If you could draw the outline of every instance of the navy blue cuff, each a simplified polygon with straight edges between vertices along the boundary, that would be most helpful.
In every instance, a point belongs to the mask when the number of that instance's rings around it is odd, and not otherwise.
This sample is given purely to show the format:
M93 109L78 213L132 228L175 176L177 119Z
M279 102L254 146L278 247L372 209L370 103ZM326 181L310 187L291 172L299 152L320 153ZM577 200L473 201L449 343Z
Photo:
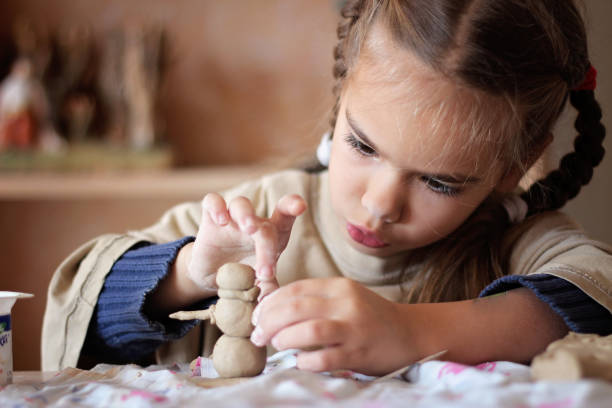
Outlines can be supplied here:
M197 321L179 321L171 319L157 321L146 315L143 309L147 295L156 289L160 281L166 277L181 248L188 243L193 241L195 237L186 237L177 241L163 244L140 243L125 253L116 261L106 279L90 324L90 335L95 339L90 339L91 343L110 349L123 361L135 361L151 353L163 343L183 336L196 325ZM217 301L216 297L199 302L194 308L205 308Z
M535 274L533 275L511 275L505 276L491 283L478 295L481 297L521 287L528 288L542 301L548 304L554 312L562 318L570 330L580 333L593 333L603 335L612 334L612 315L609 311L587 295L580 289L570 282L552 275L544 274Z

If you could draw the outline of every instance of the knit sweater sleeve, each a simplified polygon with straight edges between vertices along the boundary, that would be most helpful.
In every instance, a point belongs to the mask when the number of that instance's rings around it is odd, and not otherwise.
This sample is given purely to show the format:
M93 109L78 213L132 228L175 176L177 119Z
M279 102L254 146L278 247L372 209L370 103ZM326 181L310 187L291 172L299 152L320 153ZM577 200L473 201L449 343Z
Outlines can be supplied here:
M156 320L147 315L144 309L145 299L167 275L180 249L188 243L193 241L194 237L186 237L173 242L161 244L141 243L127 251L115 263L106 278L90 323L84 347L85 353L109 363L118 363L137 362L149 355L163 343L182 337L196 325L197 321L179 321L171 319ZM217 298L213 297L202 301L192 306L191 309L204 309L216 302Z
M580 333L593 333L603 335L612 334L612 315L609 311L587 295L579 288L570 282L555 276L547 274L535 274L531 275L511 275L505 276L491 283L480 294L480 298L520 287L528 288L542 301L548 304L554 312L562 318L570 330Z

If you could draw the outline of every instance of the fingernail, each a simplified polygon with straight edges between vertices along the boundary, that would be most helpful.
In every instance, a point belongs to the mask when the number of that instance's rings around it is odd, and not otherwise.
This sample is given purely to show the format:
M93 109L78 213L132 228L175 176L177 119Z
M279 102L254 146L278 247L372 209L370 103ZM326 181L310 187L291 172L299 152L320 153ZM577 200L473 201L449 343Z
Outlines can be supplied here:
M269 289L265 291L262 290L258 298L258 307L265 302L266 302L278 293L276 289L271 291Z
M257 346L260 347L264 345L262 337L263 332L261 328L262 327L256 327L252 333L250 337L251 342Z
M260 311L260 309L257 305L252 313L251 322L253 326L257 326L258 319Z
M217 215L217 220L218 224L223 225L227 224L228 220L226 214L222 213Z

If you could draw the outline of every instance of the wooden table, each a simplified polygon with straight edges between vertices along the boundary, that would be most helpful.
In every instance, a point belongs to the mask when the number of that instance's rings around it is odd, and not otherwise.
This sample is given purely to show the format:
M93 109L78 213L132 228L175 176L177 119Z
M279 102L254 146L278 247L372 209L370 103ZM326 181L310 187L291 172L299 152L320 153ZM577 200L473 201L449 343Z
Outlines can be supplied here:
M34 384L38 384L46 381L56 375L57 372L51 371L52 372L32 371L14 371L13 374L13 384L24 385Z
M40 384L54 377L59 372L51 371L47 372L37 371L15 371L13 374L13 384L22 385L29 385ZM187 379L192 383L204 388L213 388L237 384L252 379L249 377L227 378L208 378L194 377Z

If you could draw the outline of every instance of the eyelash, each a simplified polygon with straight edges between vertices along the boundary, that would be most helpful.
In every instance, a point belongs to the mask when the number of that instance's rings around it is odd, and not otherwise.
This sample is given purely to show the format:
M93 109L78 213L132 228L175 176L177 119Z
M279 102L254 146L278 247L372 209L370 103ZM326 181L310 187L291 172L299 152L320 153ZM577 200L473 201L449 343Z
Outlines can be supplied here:
M351 132L345 136L345 140L349 145L352 149L362 156L371 157L376 155L376 151L367 145L358 140Z
M458 195L462 192L462 188L452 187L443 183L436 179L428 176L421 176L421 181L432 191L436 193L451 197Z
M452 197L461 193L462 189L450 186L434 178L427 176L421 176L420 180L433 192L442 195ZM365 157L371 157L376 156L376 151L367 145L358 140L351 132L344 137L346 142L358 155Z

